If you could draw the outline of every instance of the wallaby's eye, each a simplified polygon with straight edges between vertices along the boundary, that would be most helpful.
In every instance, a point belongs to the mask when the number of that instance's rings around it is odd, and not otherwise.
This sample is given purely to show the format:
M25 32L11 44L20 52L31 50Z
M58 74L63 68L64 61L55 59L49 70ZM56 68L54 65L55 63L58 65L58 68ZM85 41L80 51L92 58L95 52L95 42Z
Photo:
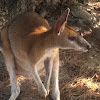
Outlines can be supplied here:
M72 41L74 41L76 37L70 37L68 38Z

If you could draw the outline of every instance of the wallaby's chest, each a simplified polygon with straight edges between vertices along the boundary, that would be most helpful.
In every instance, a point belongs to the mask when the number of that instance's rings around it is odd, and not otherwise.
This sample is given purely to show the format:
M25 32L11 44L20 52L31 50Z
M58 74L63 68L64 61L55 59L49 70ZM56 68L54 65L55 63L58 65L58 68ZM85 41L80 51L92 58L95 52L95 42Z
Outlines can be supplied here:
M37 62L36 64L38 64L45 61L45 60L49 58L49 59L53 59L55 56L55 49L51 50L45 50L45 52L42 56Z

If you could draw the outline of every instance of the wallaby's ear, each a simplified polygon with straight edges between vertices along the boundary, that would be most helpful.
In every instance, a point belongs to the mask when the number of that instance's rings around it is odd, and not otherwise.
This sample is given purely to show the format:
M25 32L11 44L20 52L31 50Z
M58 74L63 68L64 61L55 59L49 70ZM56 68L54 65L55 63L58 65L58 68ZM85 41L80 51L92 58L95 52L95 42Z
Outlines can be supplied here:
M70 10L68 7L63 14L57 21L54 27L54 32L56 32L59 36L62 31L63 33L63 31L65 27L65 25L67 21Z

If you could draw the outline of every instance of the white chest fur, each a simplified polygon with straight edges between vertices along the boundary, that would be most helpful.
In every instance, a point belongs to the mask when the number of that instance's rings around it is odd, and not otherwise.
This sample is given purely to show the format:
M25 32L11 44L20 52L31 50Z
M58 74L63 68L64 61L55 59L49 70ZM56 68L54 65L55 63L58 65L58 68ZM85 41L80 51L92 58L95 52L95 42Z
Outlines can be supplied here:
M45 54L37 63L36 65L37 67L38 72L40 70L44 67L44 62L47 58L52 59L55 57L55 49L49 50L49 49L45 51Z

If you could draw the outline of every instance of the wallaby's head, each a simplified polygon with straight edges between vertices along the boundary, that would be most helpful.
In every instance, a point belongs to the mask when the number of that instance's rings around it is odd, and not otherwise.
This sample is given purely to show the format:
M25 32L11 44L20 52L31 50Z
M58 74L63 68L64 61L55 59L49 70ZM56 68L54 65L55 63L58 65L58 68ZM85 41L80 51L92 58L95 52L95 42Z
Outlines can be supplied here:
M66 26L68 16L70 11L69 7L58 20L55 25L53 29L53 32L55 36L56 34L55 38L56 37L58 47L61 49L73 49L78 51L82 51L86 52L91 46L79 33L67 25Z

